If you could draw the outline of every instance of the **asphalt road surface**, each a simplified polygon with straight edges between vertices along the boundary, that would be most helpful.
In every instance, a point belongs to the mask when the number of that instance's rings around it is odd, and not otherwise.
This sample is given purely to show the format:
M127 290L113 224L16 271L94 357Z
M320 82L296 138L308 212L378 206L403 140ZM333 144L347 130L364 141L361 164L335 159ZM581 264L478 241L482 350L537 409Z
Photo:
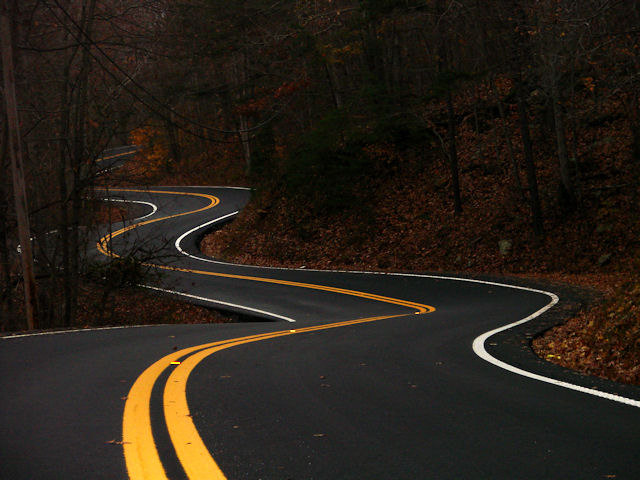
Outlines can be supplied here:
M233 218L251 197L246 189L214 187L161 187L110 192L104 194L121 200L142 202L147 213L140 219L102 231L94 253L98 260L139 254L157 274L146 287L238 314L242 322L218 325L175 325L91 330L0 338L0 477L4 479L362 479L553 479L640 478L640 389L579 375L535 358L528 345L530 337L562 317L564 293L506 280L458 278L443 276L273 269L233 265L204 258L196 246L203 232Z

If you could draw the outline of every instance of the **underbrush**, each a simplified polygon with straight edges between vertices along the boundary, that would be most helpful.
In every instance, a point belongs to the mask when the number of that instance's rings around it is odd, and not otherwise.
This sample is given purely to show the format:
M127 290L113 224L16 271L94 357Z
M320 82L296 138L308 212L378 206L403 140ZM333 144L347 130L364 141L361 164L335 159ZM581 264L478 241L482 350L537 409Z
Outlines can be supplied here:
M190 304L171 297L167 295L161 295L140 287L121 287L110 290L109 295L105 298L104 284L92 282L84 282L79 289L78 306L74 322L63 328L85 328L138 325L224 323L231 322L232 318L214 310ZM4 324L5 328L1 333L9 333L24 329L22 323L24 316L22 302L15 302L11 311L11 319L7 318ZM40 328L61 328L51 323L50 319L42 317ZM21 288L17 288L16 295L22 295Z
M536 167L544 224L544 236L533 233L516 113L505 119L515 150L516 169L506 146L500 120L480 111L483 129L474 126L472 105L459 97L455 111L467 113L457 132L463 213L453 213L451 177L444 142L402 143L392 139L357 136L338 121L321 126L297 148L298 160L285 165L283 176L258 184L258 195L233 223L205 237L201 247L208 255L243 263L297 267L530 275L573 283L590 283L605 291L607 282L619 285L617 292L608 292L606 305L584 313L538 340L535 347L545 359L562 360L572 368L621 381L638 383L638 293L637 272L640 253L640 211L637 192L640 169L640 151L631 120L622 115L608 115L605 120L575 119L583 125L579 138L569 138L575 156L571 167L577 194L573 204L563 197L553 142L553 127L541 120L531 129L536 145ZM442 124L443 106L430 113L435 133ZM620 110L613 102L603 110Z
M615 290L603 303L581 314L562 325L548 331L533 341L533 349L539 356L552 362L590 375L594 375L625 383L640 384L640 283L635 279L616 286Z

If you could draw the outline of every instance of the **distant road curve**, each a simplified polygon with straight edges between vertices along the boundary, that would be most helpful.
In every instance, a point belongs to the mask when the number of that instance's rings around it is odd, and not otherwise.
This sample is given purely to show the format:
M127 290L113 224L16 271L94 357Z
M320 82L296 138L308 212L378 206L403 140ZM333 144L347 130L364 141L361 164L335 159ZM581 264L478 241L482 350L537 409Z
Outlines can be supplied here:
M199 252L193 254L193 241L190 248L181 244L189 242L191 236L200 239L206 230L231 220L238 214L239 210L234 211L212 218L201 224L196 225L184 232L179 232L174 244L176 251L187 257L211 265L235 267L241 271L248 269L264 271L290 271L328 273L341 273L388 276L388 277L423 278L460 282L474 283L519 290L549 296L549 302L541 308L526 317L486 332L474 339L472 346L475 353L483 359L499 367L517 374L563 387L637 407L640 407L640 401L622 396L544 376L536 373L523 370L498 359L489 353L485 347L489 339L497 334L531 321L553 308L561 299L554 293L539 289L500 282L479 279L427 274L397 273L335 270L295 269L279 267L258 267L221 261L203 255ZM138 200L132 200L112 199L116 201L144 203L152 206L154 212L158 210L157 206L150 202L142 202ZM260 311L275 318L290 321L295 320L277 314ZM219 191L227 189L238 190L249 190L244 188L234 187L211 187ZM165 290L166 292L186 296L185 292ZM245 308L250 312L256 312L251 307ZM186 187L188 189L200 189L203 187ZM173 187L177 190L184 190L184 187ZM145 219L146 215L137 220ZM209 271L215 274L215 269ZM149 286L147 288L159 288Z
M0 478L88 478L164 478L614 478L639 478L637 462L640 390L580 375L536 359L527 338L546 325L561 298L534 285L510 285L510 281L437 275L279 269L230 264L202 256L197 246L204 231L233 218L250 198L247 189L216 187L156 187L148 189L108 190L110 199L145 203L149 215L103 231L96 246L95 258L140 252L163 275L147 287L265 321L219 325L176 325L6 338L0 344L0 365L12 373L0 376L0 425ZM75 458L62 466L58 458Z

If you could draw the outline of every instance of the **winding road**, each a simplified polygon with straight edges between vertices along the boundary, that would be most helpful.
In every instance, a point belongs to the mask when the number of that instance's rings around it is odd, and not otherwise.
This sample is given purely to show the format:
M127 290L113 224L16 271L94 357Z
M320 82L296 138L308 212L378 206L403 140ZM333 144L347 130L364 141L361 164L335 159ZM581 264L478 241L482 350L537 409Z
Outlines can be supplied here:
M159 187L148 189L112 189L101 193L108 199L140 203L147 211L143 218L102 231L93 253L98 259L136 254L159 275L145 287L232 312L254 321L211 325L168 325L7 336L0 338L0 479L383 479L640 478L640 389L576 374L536 358L528 347L530 337L559 319L566 300L556 292L503 280L420 274L395 274L262 268L219 262L204 256L196 247L203 232L232 219L251 197L247 189L221 187ZM131 150L120 150L109 156L109 165L127 158Z

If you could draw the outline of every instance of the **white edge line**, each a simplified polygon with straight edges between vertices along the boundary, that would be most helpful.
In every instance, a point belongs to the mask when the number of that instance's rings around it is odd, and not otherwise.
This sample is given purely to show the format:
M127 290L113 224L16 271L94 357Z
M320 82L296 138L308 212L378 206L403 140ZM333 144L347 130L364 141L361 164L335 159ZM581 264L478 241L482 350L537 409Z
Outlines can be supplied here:
M149 217L155 214L158 209L157 205L150 202L133 200L120 199L116 198L105 197L100 200L110 202L132 203L143 204L152 207L152 212L142 216L129 220L132 222L139 221Z
M131 200L119 199L106 197L99 200L103 201L110 202L135 203L142 204L152 207L152 212L142 216L134 218L130 220L126 220L121 223L125 224L127 222L137 222L149 217L153 215L157 212L158 208L154 203L148 202L135 200ZM59 232L55 229L44 233L46 234L44 236ZM17 253L21 254L22 252L19 242L16 248ZM33 241L35 237L29 238Z
M368 274L428 278L484 284L533 292L547 295L552 299L547 305L525 318L520 320L484 333L473 340L472 348L475 353L484 360L507 371L536 380L635 407L640 408L640 401L601 391L584 387L537 374L521 369L497 359L488 353L485 348L485 342L494 335L530 321L540 316L550 309L559 302L559 297L555 293L514 285L480 280L455 277L420 274L412 274L339 270L294 269L279 267L258 267L214 260L189 254L181 248L180 243L189 234L238 214L237 211L204 223L186 232L176 240L175 245L179 252L191 258L211 263L248 267L284 270L318 271L342 273ZM139 285L145 288L183 296L190 298L262 314L292 322L296 320L270 312L212 299L146 285ZM0 339L7 339L34 336L40 336L128 328L136 328L142 326L119 326L117 327L108 327L13 335L0 337ZM153 210L150 214L134 219L139 220L152 216L157 210L157 206L149 202L106 198L107 201L129 202L150 205ZM251 190L243 187L210 187L214 188L221 188ZM182 186L179 188L198 188L198 186Z
M261 314L269 317L293 323L297 321L295 319L263 310L213 299L206 297L198 296L173 290L164 289L148 285L139 284L139 286L153 290L182 296L197 300L203 301L215 304ZM231 213L204 223L190 230L183 234L176 240L175 245L179 252L187 256L199 260L203 259L189 254L183 250L180 246L181 241L187 236L193 232L210 225L234 216L240 212L236 211ZM152 206L154 210L151 214L135 219L140 220L155 213L157 209L155 205L149 202L144 202L122 199L113 199L113 201L125 202L144 203ZM104 200L110 201L111 199L108 198ZM239 187L231 187L234 188L241 188Z
M487 339L496 334L527 322L541 315L558 303L559 299L555 294L547 292L537 291L551 296L552 300L547 305L531 315L521 320L490 331L483 334L476 338L473 342L473 351L482 359L494 365L513 373L539 381L591 395L635 407L640 408L640 401L614 394L566 382L527 371L506 363L494 357L487 352L485 348L485 343Z
M484 333L476 338L472 344L473 352L482 359L498 367L513 373L535 380L613 401L640 408L640 401L618 395L589 388L548 377L524 370L497 359L486 351L485 342L494 335L530 321L545 313L559 302L559 297L551 292L521 286L489 281L439 275L417 274L411 274L388 272L377 272L338 270L321 270L300 268L270 267L253 266L215 260L209 258L192 255L184 251L180 245L181 241L190 234L198 230L219 222L238 214L237 211L207 222L196 227L183 234L176 240L175 245L179 252L193 259L216 264L255 268L279 270L291 270L325 272L394 276L427 278L483 284L526 291L546 295L551 299L547 305L527 317L520 320Z
M46 336L66 334L88 332L107 330L112 330L132 328L141 328L162 326L168 324L147 324L143 325L127 325L107 327L96 327L92 328L61 330L44 332L17 334L4 336L0 336L0 340L12 339L37 336Z
M249 312L262 314L270 317L275 318L289 322L297 322L294 319L267 311L245 306L213 299L206 297L198 296L177 291L165 289L148 285L139 284L138 286L161 292L178 295L223 306L244 310Z
M213 263L222 263L216 261L193 255L190 254L183 250L181 246L181 243L187 236L196 231L204 228L213 224L221 222L236 215L240 212L238 211L233 212L209 221L197 226L182 234L175 242L175 246L178 251L184 255L191 258L202 261L209 261Z
M199 225L177 238L175 244L177 249L186 256L205 262L251 268L257 268L277 270L294 270L324 272L377 275L428 278L471 283L476 283L520 290L547 295L552 299L548 304L527 317L512 323L484 333L476 338L472 344L474 353L484 360L498 367L513 373L535 380L635 407L640 409L640 401L618 395L584 387L537 374L521 369L497 359L488 353L485 348L485 343L487 339L498 333L530 321L540 316L559 302L559 297L555 293L509 284L473 279L439 275L397 273L393 272L377 272L338 270L325 270L300 268L296 269L281 267L262 267L224 262L188 254L180 246L181 241L188 235L200 229L223 220L238 213L234 212ZM296 320L268 312L252 308L188 294L145 285L140 285L146 288L184 296L213 303L255 312L292 322ZM72 332L72 331L31 334L2 337L3 339L37 335L43 335ZM243 187L214 187L218 188L243 189ZM104 329L115 328L126 328L124 327L108 327ZM88 328L76 331L90 331ZM182 186L179 188L190 188Z
M164 289L148 285L141 284L138 286L150 289L163 292L182 296L215 304L239 309L254 313L262 314L274 318L291 322L296 322L296 320L289 317L283 316L275 313L236 304L226 302L205 297L198 296L177 291ZM205 223L196 227L183 234L176 240L175 245L178 250L185 255L197 259L201 257L192 256L180 248L180 241L194 231L238 214L238 211L232 213ZM151 202L147 202L123 199L104 198L103 200L108 201L139 203L150 205L154 210L149 214L135 219L135 221L143 219L155 214L157 210L157 206Z

